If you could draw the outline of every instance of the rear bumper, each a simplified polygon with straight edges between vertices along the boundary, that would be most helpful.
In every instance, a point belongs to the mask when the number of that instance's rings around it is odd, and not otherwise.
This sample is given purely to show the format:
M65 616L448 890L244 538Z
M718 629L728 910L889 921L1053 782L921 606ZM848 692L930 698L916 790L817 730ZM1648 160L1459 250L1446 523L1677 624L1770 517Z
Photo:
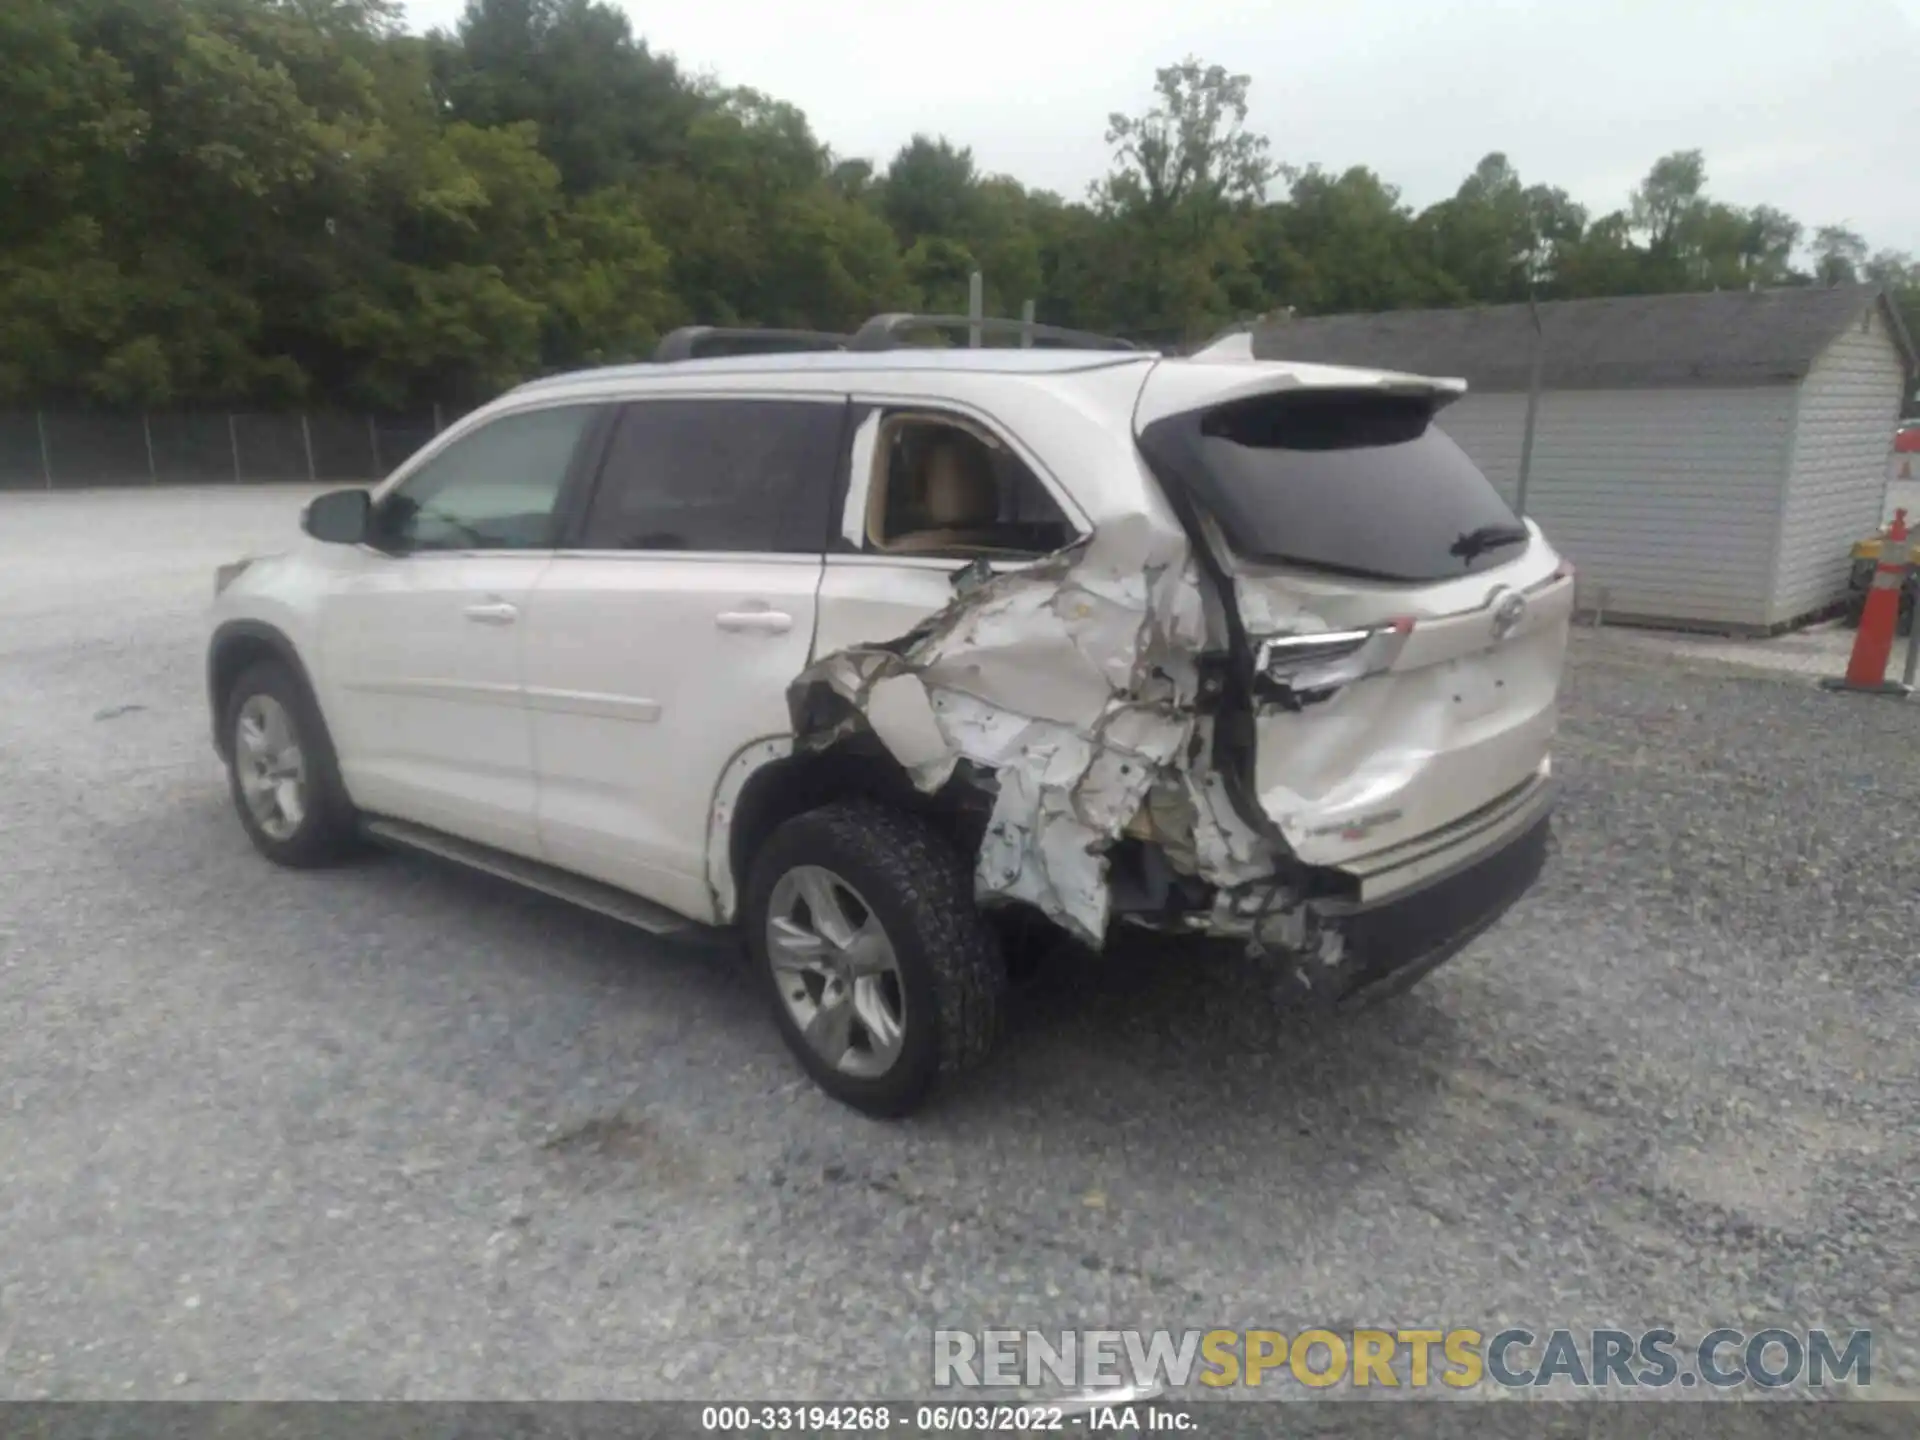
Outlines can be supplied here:
M1336 957L1331 965L1306 961L1302 976L1317 999L1345 1007L1396 993L1455 954L1499 920L1533 886L1543 869L1550 842L1554 787L1545 775L1433 842L1391 852L1347 872L1359 893L1352 898L1311 902L1309 908L1321 936L1338 936L1338 947L1324 944L1317 948Z
M1322 914L1338 913L1341 906L1353 910L1373 908L1439 883L1459 871L1473 868L1517 839L1551 813L1556 791L1546 762L1532 778L1496 800L1442 828L1384 850L1319 872L1339 899L1324 902Z

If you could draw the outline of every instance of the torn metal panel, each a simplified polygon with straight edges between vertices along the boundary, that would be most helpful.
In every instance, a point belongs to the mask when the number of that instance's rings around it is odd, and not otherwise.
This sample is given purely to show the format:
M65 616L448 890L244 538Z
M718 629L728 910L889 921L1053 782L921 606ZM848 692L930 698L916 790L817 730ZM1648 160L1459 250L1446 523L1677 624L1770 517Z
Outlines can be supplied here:
M868 689L865 712L867 723L923 790L933 791L945 784L959 759L941 728L925 686L911 674L889 674L875 681Z
M821 749L863 728L879 738L922 791L932 794L953 779L961 759L994 778L995 802L975 866L978 899L1030 902L1089 944L1103 941L1111 909L1106 851L1127 832L1166 844L1173 863L1229 885L1275 869L1268 843L1232 814L1231 803L1189 769L1210 747L1197 743L1200 654L1208 648L1209 609L1181 532L1140 515L1106 526L1096 538L1033 565L969 585L947 607L896 642L848 649L822 659L796 680L792 696L801 744ZM823 708L817 695L822 686L843 703Z

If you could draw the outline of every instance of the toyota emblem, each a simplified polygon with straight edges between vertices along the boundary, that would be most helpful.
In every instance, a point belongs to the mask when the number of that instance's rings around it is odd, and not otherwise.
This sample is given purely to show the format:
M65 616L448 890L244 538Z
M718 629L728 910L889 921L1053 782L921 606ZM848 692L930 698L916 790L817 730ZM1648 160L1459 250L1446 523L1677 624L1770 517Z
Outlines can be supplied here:
M1527 604L1525 597L1518 592L1508 592L1499 598L1493 605L1491 621L1492 634L1496 641L1503 641L1517 629L1525 615Z

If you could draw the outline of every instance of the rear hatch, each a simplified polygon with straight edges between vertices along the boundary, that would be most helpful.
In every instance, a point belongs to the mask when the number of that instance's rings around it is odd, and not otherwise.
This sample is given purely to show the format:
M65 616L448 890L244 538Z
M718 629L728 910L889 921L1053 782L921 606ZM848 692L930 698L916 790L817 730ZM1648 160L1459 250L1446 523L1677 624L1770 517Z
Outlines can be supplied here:
M1201 535L1238 614L1233 646L1240 698L1253 710L1245 776L1256 801L1304 862L1337 866L1445 830L1523 791L1545 773L1573 599L1572 576L1535 526L1522 525L1479 469L1433 420L1465 388L1460 382L1305 366L1165 362L1147 379L1135 418L1139 445L1191 529Z

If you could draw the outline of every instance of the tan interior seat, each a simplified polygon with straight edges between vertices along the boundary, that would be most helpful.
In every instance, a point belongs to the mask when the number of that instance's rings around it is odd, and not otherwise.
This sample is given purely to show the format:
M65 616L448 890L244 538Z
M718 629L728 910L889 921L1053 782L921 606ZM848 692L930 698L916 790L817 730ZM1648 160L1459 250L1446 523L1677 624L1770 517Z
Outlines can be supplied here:
M886 549L897 552L924 552L954 549L994 548L999 510L998 484L985 448L977 439L958 431L943 431L929 441L920 471L925 527L887 538Z

